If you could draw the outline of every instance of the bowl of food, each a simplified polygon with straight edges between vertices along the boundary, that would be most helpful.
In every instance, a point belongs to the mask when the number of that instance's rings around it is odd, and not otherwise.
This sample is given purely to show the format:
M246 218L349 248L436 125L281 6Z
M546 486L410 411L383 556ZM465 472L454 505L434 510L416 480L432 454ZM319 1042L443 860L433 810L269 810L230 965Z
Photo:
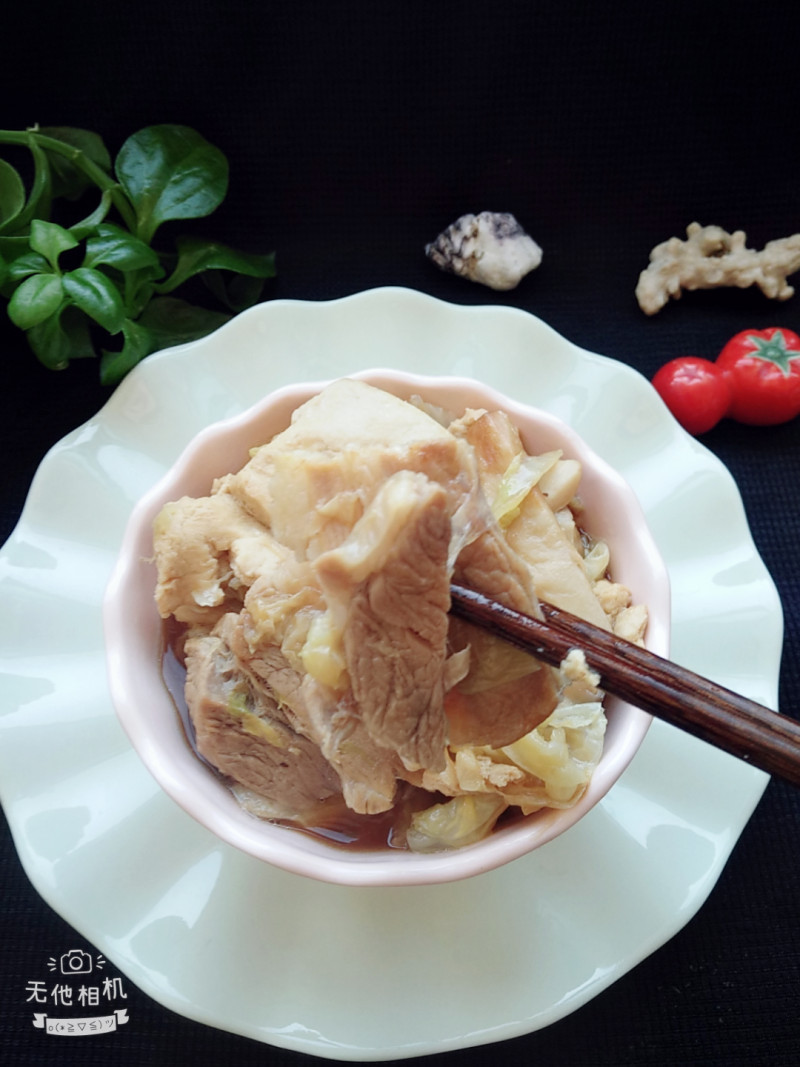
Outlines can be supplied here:
M329 882L351 885L404 885L450 881L491 870L539 847L570 828L601 800L633 759L650 723L648 715L606 693L577 650L553 668L449 612L452 581L534 616L544 600L666 656L670 637L668 576L636 496L622 477L561 420L470 378L429 376L374 369L336 379L283 386L246 411L202 430L131 514L104 601L104 625L111 694L121 723L144 763L167 794L221 840L280 868Z

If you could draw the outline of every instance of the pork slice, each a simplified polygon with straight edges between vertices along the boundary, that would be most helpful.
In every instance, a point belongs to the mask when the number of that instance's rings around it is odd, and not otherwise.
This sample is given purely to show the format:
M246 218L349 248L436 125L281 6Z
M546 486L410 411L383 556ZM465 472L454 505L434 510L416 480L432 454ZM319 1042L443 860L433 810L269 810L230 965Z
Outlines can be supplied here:
M447 655L447 621L450 602L448 559L451 531L447 492L422 474L402 470L386 481L348 539L339 548L319 556L314 565L331 612L341 620L345 661L353 694L368 735L382 747L397 753L406 769L443 767L448 725L444 711L444 666Z
M255 692L261 694L266 703L274 706L274 714L294 730L316 743L316 733L309 716L302 693L303 674L291 664L278 644L259 644L253 647L249 639L250 625L245 611L237 615L231 614L223 618L214 630L221 636L235 658L238 669Z
M449 431L437 420L417 406L399 398L386 391L359 380L345 378L334 382L293 412L290 426L280 436L283 446L290 449L310 447L338 451L351 447L361 450L390 446L423 446L438 442L447 443L451 437Z
M314 745L315 750L330 766L339 783L339 788L349 809L362 814L376 814L390 809L394 803L397 781L403 767L395 754L379 747L369 736L358 714L351 692L337 693L291 665L283 651L275 645L258 644L255 649L250 647L246 614L225 616L216 629L225 639L253 690L275 704L274 715Z
M403 766L396 753L377 744L369 734L351 690L338 694L309 675L303 678L300 694L314 736L324 756L338 775L345 803L352 811L363 814L377 814L391 809L394 804L398 780L403 774Z
M518 739L545 719L557 704L556 672L535 658L482 629L452 616L449 622L449 645L452 652L470 649L470 666L465 678L447 692L445 703L451 747L463 745L501 747ZM453 580L515 609L540 618L541 613L527 566L507 544L499 530L494 527L459 552Z
M451 747L456 748L463 746L499 748L514 742L546 719L557 703L556 677L552 669L498 638L462 620L453 618L451 622L450 640L453 648L469 648L471 668L464 680L447 692L445 700Z
M345 379L335 382L295 411L290 426L256 451L244 468L227 482L227 489L300 558L312 559L342 543L363 514L382 483L401 469L422 472L461 499L471 473L472 451L426 412L384 391L359 381Z
M541 490L534 486L519 506L519 515L506 527L505 536L510 547L530 568L536 597L610 630L610 623L597 598L573 540L564 532ZM491 502L512 460L524 450L518 431L504 412L469 412L450 427L452 432L469 442L476 452L482 485L487 499Z
M189 638L186 643L186 698L195 732L197 751L225 776L266 800L261 810L273 818L299 819L321 801L341 794L339 779L315 743L289 726L277 702L265 688L255 688L224 639L215 633Z
M155 520L153 528L154 552L157 569L156 603L163 618L173 615L178 621L211 628L222 615L240 606L247 587L264 568L279 566L289 551L278 544L260 524L229 494L222 492L198 499L185 497L165 505Z

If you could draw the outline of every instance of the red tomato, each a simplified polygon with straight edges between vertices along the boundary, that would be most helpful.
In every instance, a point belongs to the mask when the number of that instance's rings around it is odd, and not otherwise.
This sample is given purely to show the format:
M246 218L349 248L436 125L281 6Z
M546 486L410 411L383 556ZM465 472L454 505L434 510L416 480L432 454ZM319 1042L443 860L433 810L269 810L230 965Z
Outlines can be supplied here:
M679 423L690 433L695 435L704 433L713 428L727 412L730 400L730 390L725 374L716 364L698 357L678 357L661 367L652 380L653 385Z
M787 329L771 327L765 330L748 330L738 333L725 345L715 363L725 375L731 394L731 402L728 414L739 422L752 425L774 425L788 421L800 413L800 336Z

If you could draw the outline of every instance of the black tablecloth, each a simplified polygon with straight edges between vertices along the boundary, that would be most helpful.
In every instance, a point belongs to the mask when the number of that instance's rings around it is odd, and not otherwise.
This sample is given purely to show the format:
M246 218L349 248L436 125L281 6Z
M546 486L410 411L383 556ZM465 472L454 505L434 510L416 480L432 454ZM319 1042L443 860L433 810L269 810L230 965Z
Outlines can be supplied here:
M508 304L536 314L573 342L628 364L650 377L664 361L685 353L714 358L726 339L741 329L780 325L800 332L800 296L778 306L753 289L690 293L649 319L638 309L633 290L651 248L695 221L746 230L752 247L800 231L799 83L791 14L752 3L641 4L513 3L323 3L143 2L50 9L21 5L5 32L1 75L4 127L70 124L99 131L114 152L129 133L154 122L192 125L226 152L232 166L229 199L199 230L250 252L277 250L278 273L265 298L329 299L381 285L403 285L458 304ZM460 1067L494 1062L560 1064L790 1064L800 1052L799 821L797 790L773 780L706 904L675 937L589 1004L548 1029L507 1042L433 1057ZM4 829L0 921L0 1060L9 1064L300 1063L309 1059L203 1026L168 1012L128 983L130 1024L112 1035L60 1042L33 1028L25 990L34 961L87 945L43 903L24 875L8 831ZM782 712L798 715L798 489L800 422L756 430L725 421L702 440L731 470L743 498L754 540L781 594L786 626L780 696ZM108 397L90 360L54 374L40 366L2 314L2 541L12 532L34 473L48 447L95 413ZM544 264L514 291L501 294L439 272L425 259L422 247L459 214L483 210L512 211L544 248Z

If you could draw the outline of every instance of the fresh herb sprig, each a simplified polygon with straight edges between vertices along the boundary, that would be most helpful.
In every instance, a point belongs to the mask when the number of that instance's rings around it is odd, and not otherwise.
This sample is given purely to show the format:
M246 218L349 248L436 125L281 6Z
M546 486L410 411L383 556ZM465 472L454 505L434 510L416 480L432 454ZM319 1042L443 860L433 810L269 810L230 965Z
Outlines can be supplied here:
M52 369L65 368L72 359L100 355L100 379L113 386L144 357L161 348L202 337L260 298L264 280L275 275L274 256L245 253L193 235L177 236L173 251L156 248L152 242L163 222L206 217L219 206L227 194L229 169L226 156L191 127L159 124L141 130L125 140L113 163L101 137L91 131L68 127L0 131L0 144L23 146L32 156L32 174L27 185L17 168L0 157L0 295L8 300L8 316L26 335L31 349L42 363ZM211 310L172 296L175 290L195 276L201 278L226 310ZM70 224L53 220L54 207L63 209L65 201L80 201L94 190L97 199L86 216Z

